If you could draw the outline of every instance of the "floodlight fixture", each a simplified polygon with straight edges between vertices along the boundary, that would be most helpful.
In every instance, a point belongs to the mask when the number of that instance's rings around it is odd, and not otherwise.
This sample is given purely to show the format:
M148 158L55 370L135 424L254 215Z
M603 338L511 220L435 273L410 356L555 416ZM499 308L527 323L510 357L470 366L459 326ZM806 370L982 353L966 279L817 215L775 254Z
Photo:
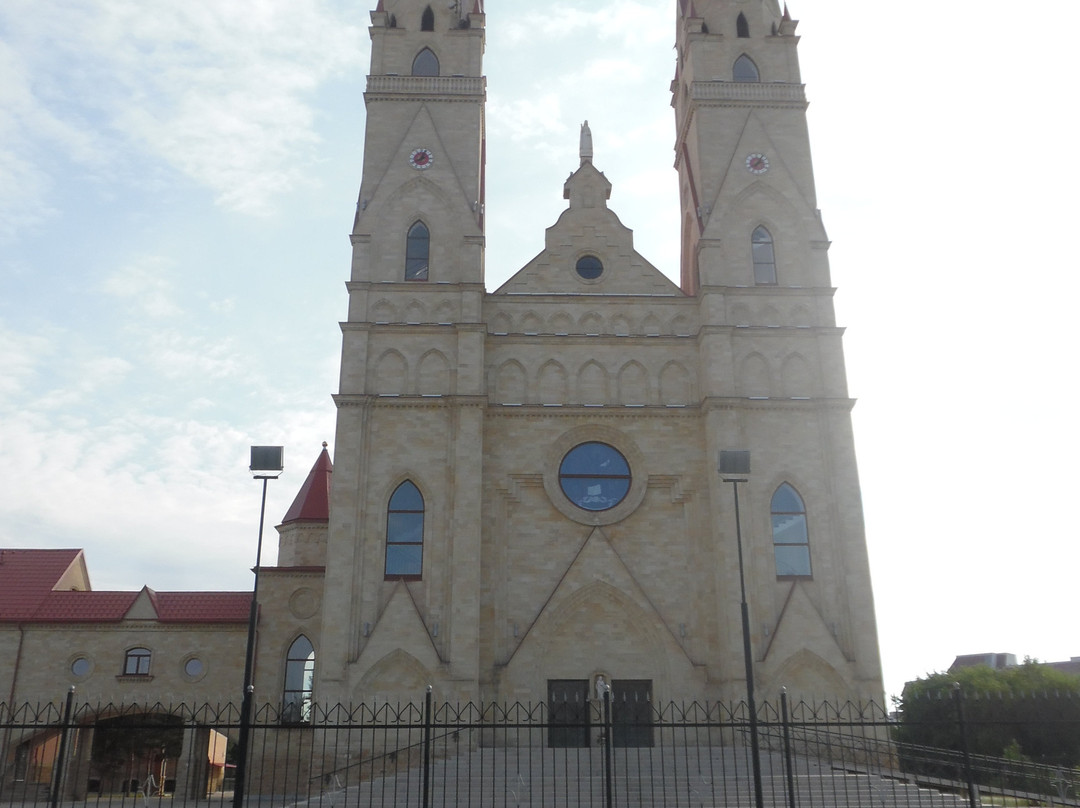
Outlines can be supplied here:
M746 475L750 474L750 452L745 450L720 450L718 458L718 472L723 476Z
M249 468L255 479L276 479L284 470L283 460L284 450L283 446L250 446L250 464Z

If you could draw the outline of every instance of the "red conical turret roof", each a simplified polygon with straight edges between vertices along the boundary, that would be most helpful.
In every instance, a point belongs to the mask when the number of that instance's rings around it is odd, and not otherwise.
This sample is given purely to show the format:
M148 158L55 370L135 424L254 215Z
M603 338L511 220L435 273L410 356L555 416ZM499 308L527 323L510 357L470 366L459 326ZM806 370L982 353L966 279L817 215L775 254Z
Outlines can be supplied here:
M297 521L329 521L329 498L333 467L327 448L327 443L324 442L322 451L281 523L284 524Z

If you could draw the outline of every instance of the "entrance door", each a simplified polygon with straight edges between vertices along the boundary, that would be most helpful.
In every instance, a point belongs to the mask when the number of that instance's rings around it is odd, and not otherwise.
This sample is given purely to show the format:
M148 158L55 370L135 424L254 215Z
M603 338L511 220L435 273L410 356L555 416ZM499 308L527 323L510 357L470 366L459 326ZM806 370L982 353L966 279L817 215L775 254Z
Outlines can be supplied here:
M612 743L614 747L650 747L654 746L653 733L653 710L651 700L652 680L638 680L612 680Z
M577 748L589 746L588 680L548 680L548 746L552 748Z

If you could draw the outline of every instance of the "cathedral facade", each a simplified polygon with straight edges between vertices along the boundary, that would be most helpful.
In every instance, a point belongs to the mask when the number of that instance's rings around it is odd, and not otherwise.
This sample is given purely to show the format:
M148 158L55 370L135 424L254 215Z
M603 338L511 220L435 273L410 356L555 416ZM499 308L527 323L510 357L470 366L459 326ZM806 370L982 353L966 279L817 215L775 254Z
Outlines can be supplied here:
M416 698L431 684L437 699L536 701L590 690L601 675L617 689L655 699L736 698L745 692L734 490L716 470L722 450L750 451L752 471L738 489L753 664L759 693L881 698L882 682L841 340L834 316L825 231L816 204L794 20L772 0L677 0L677 71L671 86L682 223L681 283L674 284L634 249L633 234L607 205L612 192L587 125L582 126L579 163L562 188L567 208L546 231L544 250L496 291L484 288L485 144L484 12L482 3L429 4L424 0L380 0L372 19L363 176L352 234L353 252L337 405L338 418L328 520L283 542L283 566L326 567L315 652L314 698L324 703Z
M429 685L438 701L537 702L586 698L603 682L638 701L741 699L746 692L741 611L744 585L754 680L761 698L774 698L783 686L796 697L881 699L883 689L841 339L834 317L825 232L816 206L794 21L771 0L677 0L677 71L671 86L682 223L681 282L672 282L634 249L633 234L608 206L612 191L587 125L582 125L578 163L562 188L567 207L546 232L544 250L496 290L484 287L485 96L483 6L380 0L372 19L363 176L354 224L333 462L325 446L279 528L278 565L260 569L256 697L291 721L309 721L313 705L419 701ZM73 684L86 702L222 702L240 694L248 595L238 593L93 592L80 551L0 551L0 684L8 704L53 700ZM734 484L717 470L724 451L750 452L751 471Z

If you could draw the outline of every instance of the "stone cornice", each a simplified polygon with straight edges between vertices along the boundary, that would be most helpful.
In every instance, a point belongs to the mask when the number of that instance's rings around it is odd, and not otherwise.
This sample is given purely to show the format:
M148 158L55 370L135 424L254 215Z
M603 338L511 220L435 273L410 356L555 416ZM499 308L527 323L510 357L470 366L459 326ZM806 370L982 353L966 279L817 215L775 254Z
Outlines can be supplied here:
M690 100L702 106L735 106L795 108L806 109L805 85L777 82L770 83L758 82L695 81L690 84Z
M486 333L487 327L486 323L412 323L400 322L396 323L363 321L357 322L346 321L339 324L342 331L371 331L376 330L385 331L408 330L409 334L424 333L443 333L449 329L460 332Z
M637 406L615 405L591 405L569 404L561 405L530 403L526 404L514 404L492 403L488 408L487 414L492 417L517 418L546 418L554 416L582 418L586 417L591 421L634 418L639 419L648 417L669 419L673 417L687 417L696 418L700 416L700 408L695 405L645 405Z
M713 335L742 334L751 333L757 337L768 334L780 336L811 333L817 336L842 336L845 332L846 328L835 326L750 325L719 324L706 324L701 327L700 336Z
M339 393L332 396L337 407L380 407L430 409L449 409L483 407L488 406L488 399L483 396L457 395L390 395L344 394Z
M367 90L364 95L366 101L396 100L451 101L482 101L486 94L486 77L446 76L426 76L370 75L368 79Z
M621 344L628 340L647 340L658 343L684 342L695 339L695 334L674 335L670 334L652 335L637 333L620 335L607 333L603 334L563 333L544 333L528 334L517 332L488 332L487 336L491 339L496 339L503 344L528 344L546 340L561 340L575 342L587 342L594 345L599 344Z
M707 285L700 288L699 295L705 296L711 294L737 296L769 296L826 297L830 298L834 297L837 291L835 287L805 286L742 285L734 286Z
M702 403L702 409L707 412L718 411L745 410L805 409L820 410L834 410L842 412L849 412L853 409L856 400L851 398L827 398L823 397L793 398L771 397L706 397Z
M402 292L417 293L433 293L437 292L448 293L485 292L485 286L481 283L420 282L402 282L350 281L346 281L346 287L349 292L360 291ZM361 235L352 238L370 238L370 236Z

